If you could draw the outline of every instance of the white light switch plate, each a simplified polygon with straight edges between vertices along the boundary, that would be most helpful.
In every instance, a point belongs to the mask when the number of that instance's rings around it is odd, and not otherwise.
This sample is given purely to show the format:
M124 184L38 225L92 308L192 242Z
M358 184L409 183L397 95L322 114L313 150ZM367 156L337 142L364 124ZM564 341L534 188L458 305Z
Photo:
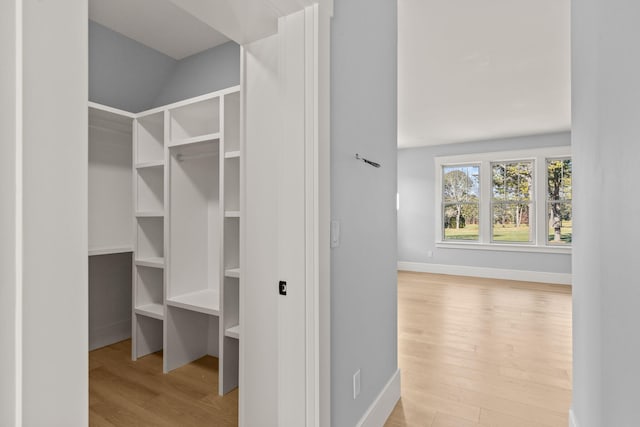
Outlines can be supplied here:
M361 390L360 377L361 377L360 370L357 370L353 377L353 395L354 401L359 395Z
M331 221L330 234L330 247L332 248L336 248L340 246L340 225L339 221Z

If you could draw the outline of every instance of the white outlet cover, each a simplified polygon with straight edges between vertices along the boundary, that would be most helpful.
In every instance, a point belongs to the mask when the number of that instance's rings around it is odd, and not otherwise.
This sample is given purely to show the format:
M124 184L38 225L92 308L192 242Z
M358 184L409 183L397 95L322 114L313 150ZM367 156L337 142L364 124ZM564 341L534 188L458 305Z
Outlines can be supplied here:
M361 390L360 377L361 377L360 370L357 370L353 377L353 395L354 401L359 395Z

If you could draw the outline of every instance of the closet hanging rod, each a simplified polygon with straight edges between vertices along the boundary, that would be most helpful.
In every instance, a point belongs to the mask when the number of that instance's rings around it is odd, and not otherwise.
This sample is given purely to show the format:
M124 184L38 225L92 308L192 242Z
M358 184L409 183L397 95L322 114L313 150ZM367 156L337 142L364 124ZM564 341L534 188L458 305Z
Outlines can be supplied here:
M185 155L180 153L176 155L176 159L179 163L186 160L190 160L202 158L213 156L217 156L219 154L216 152L208 152L204 153L189 155Z

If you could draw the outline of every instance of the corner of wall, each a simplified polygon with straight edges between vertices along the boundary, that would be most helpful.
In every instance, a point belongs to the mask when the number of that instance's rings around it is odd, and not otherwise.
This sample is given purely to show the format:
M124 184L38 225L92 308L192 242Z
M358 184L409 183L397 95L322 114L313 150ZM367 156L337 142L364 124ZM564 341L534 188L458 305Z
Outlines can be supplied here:
M572 407L569 412L569 427L579 427L575 414Z
M393 375L360 420L356 427L383 427L401 397L401 372L399 368Z

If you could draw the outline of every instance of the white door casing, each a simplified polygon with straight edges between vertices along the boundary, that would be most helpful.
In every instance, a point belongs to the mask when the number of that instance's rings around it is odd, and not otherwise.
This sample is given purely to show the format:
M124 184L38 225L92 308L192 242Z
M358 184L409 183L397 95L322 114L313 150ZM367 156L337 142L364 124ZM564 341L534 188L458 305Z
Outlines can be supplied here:
M243 52L243 80L245 131L245 168L244 249L241 262L246 271L241 291L240 396L240 426L255 425L285 427L316 426L329 423L328 404L320 405L320 278L328 279L328 219L328 145L320 146L319 69L319 9L317 5L279 19L278 35L244 46ZM287 282L286 295L279 295L279 281ZM327 362L323 367L323 377L329 375ZM324 380L323 391L327 391L328 381ZM329 342L327 333L322 341ZM326 239L326 248L320 244Z

